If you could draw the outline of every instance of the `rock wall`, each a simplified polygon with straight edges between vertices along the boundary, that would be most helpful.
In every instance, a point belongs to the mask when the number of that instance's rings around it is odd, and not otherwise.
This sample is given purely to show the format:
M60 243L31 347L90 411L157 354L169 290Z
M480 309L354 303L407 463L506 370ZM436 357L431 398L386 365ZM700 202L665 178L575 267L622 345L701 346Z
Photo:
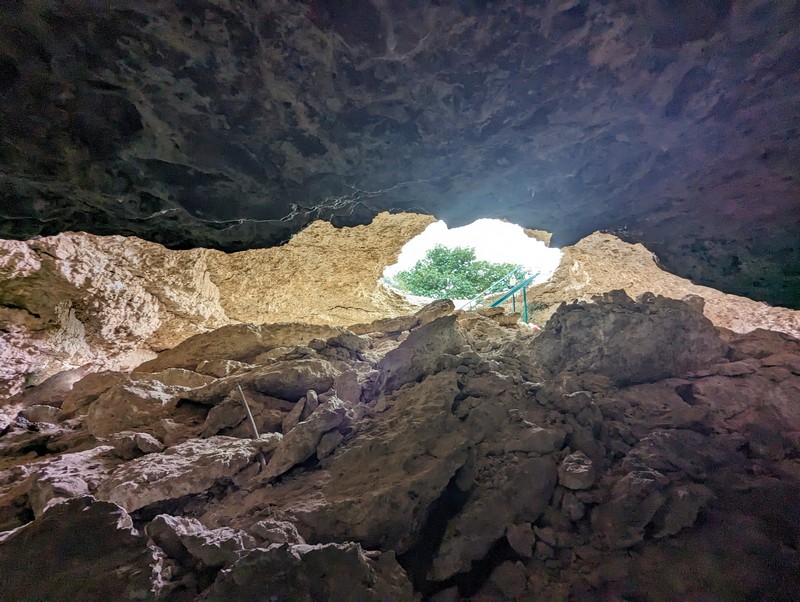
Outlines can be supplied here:
M796 600L800 591L800 522L796 508L800 482L800 340L764 329L725 340L693 304L648 294L635 301L618 291L594 302L563 305L538 335L495 312L452 314L452 304L438 303L410 315L345 328L308 325L229 326L193 337L131 373L110 372L88 375L74 385L64 403L28 404L0 433L0 599L150 599L205 600L259 599L265 591L279 599L432 601L757 600Z
M787 333L793 336L800 336L800 311L777 307L743 297L727 294L711 288L698 285L664 270L655 254L641 244L630 244L611 234L595 232L572 246L562 248L562 261L554 274L547 282L529 289L528 298L530 302L532 321L544 324L561 302L584 300L618 289L625 290L632 298L647 292L677 299L692 298L701 306L705 315L718 327L743 334L759 328Z
M338 229L323 221L313 223L284 246L229 254L207 249L175 251L132 237L101 237L75 232L28 241L0 241L0 382L0 396L17 393L26 385L36 384L58 372L68 370L54 386L64 387L91 370L132 368L159 351L173 347L192 335L228 324L291 322L326 325L343 325L399 315L412 309L408 303L377 284L386 265L393 264L402 246L432 222L432 217L414 214L378 215L370 225ZM532 320L543 325L559 304L623 288L633 297L648 291L677 299L693 296L704 305L705 314L715 325L741 334L761 327L800 336L800 313L697 286L660 268L653 254L642 245L631 245L610 234L595 233L564 251L562 262L551 280L529 290ZM531 236L547 239L546 232L530 231Z
M402 245L433 221L430 216L381 214L368 226L338 229L326 222L316 222L281 247L229 254L207 249L176 251L134 237L100 237L83 233L70 233L27 241L0 241L0 381L4 381L0 395L17 392L25 384L36 384L56 372L89 364L91 368L130 368L193 335L228 324L298 321L314 324L345 324L400 314L410 307L402 299L377 286L384 268L395 261Z

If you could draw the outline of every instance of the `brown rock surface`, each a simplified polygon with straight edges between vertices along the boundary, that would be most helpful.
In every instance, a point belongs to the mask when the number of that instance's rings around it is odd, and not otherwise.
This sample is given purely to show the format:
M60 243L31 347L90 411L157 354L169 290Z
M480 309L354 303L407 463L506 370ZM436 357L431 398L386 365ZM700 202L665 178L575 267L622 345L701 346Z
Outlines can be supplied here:
M120 504L151 537L147 573L150 594L195 599L244 599L264 590L327 598L334 587L347 587L357 599L512 599L577 600L643 598L656 591L664 599L679 599L688 591L723 599L789 599L800 590L796 574L800 525L792 506L800 487L800 375L795 367L800 341L780 332L760 331L722 339L690 303L646 296L640 302L612 294L594 302L562 307L540 334L508 324L503 315L443 314L442 303L419 312L432 320L404 320L359 336L341 329L332 337L264 353L254 349L250 330L226 347L257 353L231 375L206 376L165 364L196 359L192 344L207 350L204 335L189 340L156 372L88 374L65 397L66 416L59 424L35 423L19 415L0 435L0 554L24 532L37 533L36 546L58 546L62 532L43 530L52 511L67 525L78 525L86 495ZM159 405L156 438L128 428L140 420L124 398L106 393L133 387L148 391L173 391L170 403ZM270 423L273 431L255 440L232 386L242 382L260 430ZM672 571L686 569L685 545L694 552L702 585L686 584ZM97 561L99 582L108 571L130 574L141 569L135 556L124 556L114 568ZM99 440L90 433L99 408L118 417ZM349 374L361 395L337 396L340 375ZM288 332L284 324L261 329L263 340L278 340ZM12 563L9 581L27 583L26 568ZM642 566L646 559L659 559L660 573ZM291 395L294 400L281 400L257 389ZM631 320L636 315L636 336L625 336ZM58 583L41 584L58 599ZM86 550L80 562L92 564L93 550Z

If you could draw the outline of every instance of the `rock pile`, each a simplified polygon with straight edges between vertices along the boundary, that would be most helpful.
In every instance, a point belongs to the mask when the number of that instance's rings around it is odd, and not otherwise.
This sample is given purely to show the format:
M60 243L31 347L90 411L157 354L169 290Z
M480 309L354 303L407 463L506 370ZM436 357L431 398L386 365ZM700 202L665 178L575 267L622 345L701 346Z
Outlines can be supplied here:
M437 303L409 316L338 328L292 325L232 327L196 336L129 373L106 372L84 376L63 399L26 406L0 436L0 599L99 599L244 600L529 600L668 599L795 600L800 590L800 521L795 507L800 495L800 340L765 330L725 338L689 303L648 295L635 300L616 292L594 301L562 306L540 334L516 325L504 315L452 312L452 305Z

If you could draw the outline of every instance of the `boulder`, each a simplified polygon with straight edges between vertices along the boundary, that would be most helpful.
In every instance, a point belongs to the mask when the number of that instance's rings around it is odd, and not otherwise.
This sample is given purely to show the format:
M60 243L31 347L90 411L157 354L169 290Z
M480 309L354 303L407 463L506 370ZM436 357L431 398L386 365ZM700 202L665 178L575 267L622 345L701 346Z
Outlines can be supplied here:
M596 470L592 461L582 452L578 451L565 457L558 469L558 476L559 484L569 489L576 490L588 489L593 486L597 476Z
M0 542L0 564L3 568L0 580L0 600L135 600L150 599L156 595L159 587L152 566L156 559L145 538L132 529L131 519L119 506L84 496L66 501L50 508L38 519L16 530Z
M344 418L346 410L343 401L334 398L319 408L305 421L299 424L282 438L265 470L262 475L262 479L272 479L286 472L296 465L311 457L314 453L323 434L339 425Z
M683 301L647 294L634 301L622 291L613 291L590 303L580 302L561 306L553 315L542 332L531 342L531 357L553 374L565 371L576 373L590 372L605 375L618 385L650 382L683 374L703 366L716 363L725 357L728 348L711 322Z
M277 600L335 600L343 602L382 602L389 600L403 602L416 599L407 577L391 552L383 553L375 561L368 558L357 543L331 543L317 545L291 544L276 544L269 547L250 550L230 568L220 572L204 599L208 602L239 600L262 600L266 591Z
M136 370L147 372L154 372L172 367L194 369L200 362L215 360L233 360L246 363L250 362L258 355L276 347L303 345L316 338L326 339L340 334L344 329L334 327L299 323L257 324L239 324L224 326L210 332L195 335L185 340L175 347L159 354L157 358L141 364Z
M256 440L241 439L219 436L203 439L192 439L163 452L150 454L120 466L98 487L97 498L118 504L130 512L156 502L173 499L207 490L220 478L232 478L239 472L255 461L258 453L273 451L283 438L278 434Z
M179 561L190 557L205 567L218 568L232 564L241 557L245 550L256 548L256 540L246 533L228 528L207 529L196 518L178 517L162 514L157 516L147 525L146 534L171 557Z

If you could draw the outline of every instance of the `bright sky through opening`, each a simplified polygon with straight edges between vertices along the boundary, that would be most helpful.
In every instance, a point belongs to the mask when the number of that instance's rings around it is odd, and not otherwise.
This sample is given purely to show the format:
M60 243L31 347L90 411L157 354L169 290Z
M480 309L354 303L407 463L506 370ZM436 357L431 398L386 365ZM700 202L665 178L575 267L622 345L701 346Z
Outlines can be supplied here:
M466 226L450 229L444 221L438 221L430 225L421 233L403 246L397 263L384 269L384 278L390 278L401 271L410 269L425 256L426 252L438 244L449 248L458 247L471 247L475 249L477 259L498 263L513 263L523 265L533 273L540 272L533 284L544 282L552 276L560 262L562 253L559 249L547 247L544 243L526 235L522 227L495 219L479 219Z

